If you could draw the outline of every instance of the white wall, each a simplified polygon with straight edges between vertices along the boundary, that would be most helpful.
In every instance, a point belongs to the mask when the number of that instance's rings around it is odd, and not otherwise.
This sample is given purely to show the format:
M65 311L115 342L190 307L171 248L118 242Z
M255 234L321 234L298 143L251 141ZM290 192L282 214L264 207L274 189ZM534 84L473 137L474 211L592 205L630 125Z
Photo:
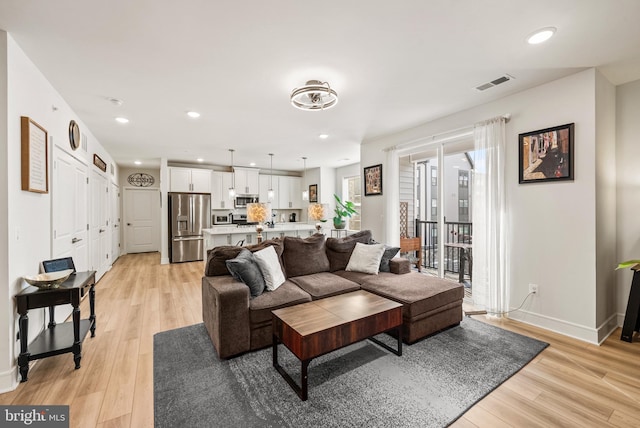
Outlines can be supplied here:
M507 113L513 115L506 127L507 144L505 172L510 241L508 249L509 265L510 307L517 307L527 295L529 282L538 284L540 292L530 300L521 311L509 315L515 318L592 342L598 342L596 314L596 133L596 70L590 69L556 81L413 128L397 134L366 142L361 147L361 165L385 163L383 148L472 125L477 122ZM518 133L575 122L575 178L574 182L518 184ZM363 198L363 228L372 229L375 236L384 233L384 198Z
M49 194L40 194L21 190L21 145L20 116L28 116L47 130L52 143L70 152L68 140L68 126L71 119L76 120L88 140L88 149L85 154L79 149L73 155L82 158L93 170L93 153L97 154L109 165L106 176L110 176L110 167L114 162L110 156L10 36L0 30L0 65L6 65L7 79L0 79L0 103L7 106L7 111L0 120L0 130L6 138L6 161L0 158L6 165L2 165L2 186L0 206L7 207L6 222L2 221L4 212L0 210L0 223L7 226L6 235L0 234L1 249L8 251L0 263L1 283L2 306L6 307L8 316L2 319L0 326L3 343L10 345L0 347L0 391L14 388L17 380L16 358L19 353L19 343L15 340L17 329L17 315L13 296L22 290L25 284L22 279L24 275L38 273L40 261L51 258L51 159L52 147L49 143ZM29 338L30 342L45 325L44 310L31 310L29 314ZM114 165L114 181L118 175ZM6 259L7 269L1 268ZM6 133L2 128L6 122ZM8 331L8 338L3 335Z
M617 182L616 216L617 262L633 259L640 259L640 221L638 221L640 214L640 179L638 157L640 150L640 80L616 87L616 160ZM618 323L622 324L627 305L633 273L629 269L616 271L616 310L618 314Z
M598 332L598 342L603 341L618 325L616 305L615 267L617 258L616 251L616 134L615 126L616 106L616 95L615 86L608 81L601 73L596 71L595 93L596 97L596 320L595 325Z

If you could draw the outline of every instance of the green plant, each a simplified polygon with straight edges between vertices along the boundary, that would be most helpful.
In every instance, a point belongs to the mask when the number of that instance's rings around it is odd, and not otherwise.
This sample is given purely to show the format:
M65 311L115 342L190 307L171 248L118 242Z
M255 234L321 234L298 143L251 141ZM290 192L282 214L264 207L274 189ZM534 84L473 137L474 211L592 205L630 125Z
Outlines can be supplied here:
M338 195L334 194L336 201L336 206L334 210L335 215L334 218L334 223L337 222L339 223L342 222L344 217L350 217L355 214L358 214L356 210L353 202L349 201L342 201Z

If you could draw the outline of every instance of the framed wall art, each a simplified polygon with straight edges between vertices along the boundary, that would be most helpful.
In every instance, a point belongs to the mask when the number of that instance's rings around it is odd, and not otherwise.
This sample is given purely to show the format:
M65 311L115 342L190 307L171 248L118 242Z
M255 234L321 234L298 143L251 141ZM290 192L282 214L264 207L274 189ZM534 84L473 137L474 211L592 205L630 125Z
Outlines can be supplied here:
M574 180L574 123L519 134L519 184L538 182Z
M21 116L21 186L22 190L40 193L48 193L48 133L44 128L28 117Z
M309 202L312 203L317 203L318 201L317 188L317 184L312 184L314 185L309 185L309 192L308 190L309 198Z
M382 195L382 164L377 165L364 168L364 178L365 196Z

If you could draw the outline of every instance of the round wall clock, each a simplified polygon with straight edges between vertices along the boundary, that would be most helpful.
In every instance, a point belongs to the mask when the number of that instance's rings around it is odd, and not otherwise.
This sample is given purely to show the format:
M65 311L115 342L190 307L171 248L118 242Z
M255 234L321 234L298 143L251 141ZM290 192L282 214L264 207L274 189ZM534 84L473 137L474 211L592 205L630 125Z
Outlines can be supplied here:
M134 173L129 175L127 181L132 185L138 187L149 187L153 185L155 181L154 177L146 173Z
M69 140L72 150L76 150L80 145L80 139L81 139L79 127L77 123L73 120L71 120L69 126Z

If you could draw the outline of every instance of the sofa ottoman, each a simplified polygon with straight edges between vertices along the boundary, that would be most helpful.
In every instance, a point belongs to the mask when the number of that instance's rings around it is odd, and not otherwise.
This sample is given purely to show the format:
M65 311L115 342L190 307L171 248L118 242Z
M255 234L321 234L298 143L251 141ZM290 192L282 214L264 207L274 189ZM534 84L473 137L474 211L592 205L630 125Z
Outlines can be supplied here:
M413 272L407 274L399 275L388 273L382 273L365 279L361 284L362 289L398 302L403 304L403 341L409 344L445 328L459 324L463 318L462 303L464 295L464 287L458 283L451 281Z

